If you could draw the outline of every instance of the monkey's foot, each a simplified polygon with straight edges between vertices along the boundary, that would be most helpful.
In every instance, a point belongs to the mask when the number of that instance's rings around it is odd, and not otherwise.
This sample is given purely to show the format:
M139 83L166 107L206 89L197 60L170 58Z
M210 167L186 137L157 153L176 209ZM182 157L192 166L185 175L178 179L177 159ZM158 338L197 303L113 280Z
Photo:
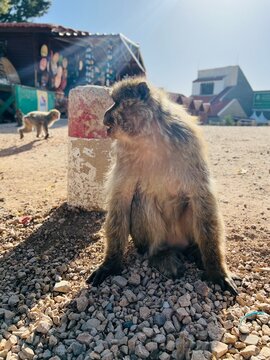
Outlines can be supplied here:
M44 138L44 139L48 139L49 135L50 134L46 134Z
M155 255L152 256L149 261L150 265L151 266L156 269L162 274L166 277L176 279L174 278L179 278L183 276L185 270L185 266L181 258L174 249L168 249L170 250L161 251Z
M234 295L238 295L238 290L236 285L233 279L238 279L240 278L235 275L227 274L223 274L215 272L213 273L204 273L202 277L203 280L207 280L220 285L223 291L227 290L229 291Z
M88 284L92 283L92 285L96 287L97 286L101 284L109 275L116 275L121 273L123 269L122 268L122 264L118 261L110 260L112 261L107 261L105 262L90 275L86 281Z

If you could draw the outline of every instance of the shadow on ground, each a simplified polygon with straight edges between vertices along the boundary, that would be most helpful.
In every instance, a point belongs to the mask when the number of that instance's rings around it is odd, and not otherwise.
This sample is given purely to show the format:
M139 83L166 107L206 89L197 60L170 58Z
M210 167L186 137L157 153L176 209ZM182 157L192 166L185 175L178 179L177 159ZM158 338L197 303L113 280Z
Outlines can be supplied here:
M49 213L43 224L35 230L22 242L13 248L0 255L1 264L0 279L0 307L7 307L6 303L8 294L16 293L21 294L22 302L31 308L38 300L52 291L57 278L69 269L70 264L90 244L96 240L95 234L100 230L103 220L103 214L96 212L88 212L75 209L71 211L65 203Z
M12 146L8 148L0 150L0 157L6 157L19 154L20 153L31 150L36 142L39 142L43 139L36 139L26 144L19 146Z

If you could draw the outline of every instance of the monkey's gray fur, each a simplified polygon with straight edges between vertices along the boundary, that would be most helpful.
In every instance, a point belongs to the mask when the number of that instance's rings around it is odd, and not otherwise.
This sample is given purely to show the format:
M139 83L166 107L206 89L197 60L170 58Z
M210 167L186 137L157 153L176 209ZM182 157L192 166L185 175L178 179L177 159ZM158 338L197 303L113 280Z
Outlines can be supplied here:
M114 146L115 160L108 175L107 188L108 211L105 226L107 244L104 262L87 280L98 286L108 275L119 273L122 269L124 254L129 234L140 252L148 252L151 263L167 276L178 277L184 271L178 256L180 252L195 248L200 256L205 270L206 278L221 285L223 289L229 289L236 295L237 289L231 275L227 268L225 258L225 239L222 220L208 167L204 143L199 127L192 121L183 108L169 101L164 93L148 84L145 79L133 78L117 83L112 90L113 105L105 114L104 123L108 128L108 135L115 139Z

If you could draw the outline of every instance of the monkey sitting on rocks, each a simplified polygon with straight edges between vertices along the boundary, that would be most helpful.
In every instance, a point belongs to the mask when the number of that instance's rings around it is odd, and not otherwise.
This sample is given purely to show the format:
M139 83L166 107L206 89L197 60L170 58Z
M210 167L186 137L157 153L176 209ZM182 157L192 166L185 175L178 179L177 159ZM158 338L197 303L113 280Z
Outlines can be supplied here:
M45 134L45 139L49 138L48 127L52 126L54 122L60 119L60 115L61 115L59 111L55 109L53 109L48 112L34 111L30 112L24 116L23 117L23 126L18 129L19 134L21 139L24 137L24 133L26 133L31 132L33 127L35 128L37 132L36 137L39 137L43 128L43 130Z
M105 223L106 245L105 259L101 266L91 274L87 281L97 287L108 275L120 273L122 269L125 249L130 234L139 253L148 252L150 263L166 276L177 277L183 273L183 265L179 260L179 253L195 248L201 259L205 272L205 279L221 285L222 289L229 289L232 293L237 294L237 288L226 265L225 254L225 240L222 218L214 191L205 153L205 146L199 128L190 118L183 108L169 101L164 92L151 86L143 78L132 78L116 83L112 90L113 106L105 112L104 121L109 136L115 140L114 145L115 160L108 175L107 186L107 197L108 211Z

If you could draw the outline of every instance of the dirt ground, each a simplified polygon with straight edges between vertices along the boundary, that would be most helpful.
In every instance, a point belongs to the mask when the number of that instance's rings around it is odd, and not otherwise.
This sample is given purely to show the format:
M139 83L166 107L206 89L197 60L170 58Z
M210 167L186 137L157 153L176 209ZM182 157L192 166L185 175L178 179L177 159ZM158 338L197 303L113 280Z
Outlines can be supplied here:
M48 140L36 139L34 133L26 134L24 139L20 141L15 124L0 125L0 259L5 260L0 265L0 307L8 308L8 294L15 293L24 294L21 302L25 302L29 309L38 303L42 312L42 300L48 294L53 295L54 279L58 279L56 273L65 273L64 278L73 283L68 297L70 302L85 285L85 277L102 261L103 243L103 235L100 231L104 217L101 213L90 213L69 209L66 204L67 190L67 120L62 120L49 131L51 136ZM264 302L269 299L270 289L269 279L270 253L270 230L269 226L270 204L270 149L269 145L270 127L212 127L204 126L203 131L207 140L211 168L216 184L219 201L226 225L228 262L230 268L244 278L240 291L252 296L262 289ZM38 281L43 271L49 274L52 284L33 287L33 282ZM36 258L37 254L41 255L38 272L32 273L31 261ZM247 300L243 295L240 305L252 306L254 302ZM23 292L24 287L31 289L29 300ZM18 276L24 278L24 286L18 281ZM21 269L26 264L25 278ZM56 298L56 305L62 301ZM17 324L17 316L12 323ZM59 270L60 265L66 269ZM242 359L241 356L234 359Z
M248 245L262 256L262 260L267 261L266 254L269 250L270 178L270 127L210 127L204 126L203 130L207 141L211 168L216 184L217 191L227 230L228 240L228 248L234 253L240 250L242 246ZM67 192L67 121L63 120L51 130L51 136L48 141L35 138L34 133L26 135L24 139L20 140L14 124L0 125L0 206L7 213L17 216L22 216L37 213L45 213L54 207L61 204L66 200ZM230 262L234 261L238 257L230 257Z

